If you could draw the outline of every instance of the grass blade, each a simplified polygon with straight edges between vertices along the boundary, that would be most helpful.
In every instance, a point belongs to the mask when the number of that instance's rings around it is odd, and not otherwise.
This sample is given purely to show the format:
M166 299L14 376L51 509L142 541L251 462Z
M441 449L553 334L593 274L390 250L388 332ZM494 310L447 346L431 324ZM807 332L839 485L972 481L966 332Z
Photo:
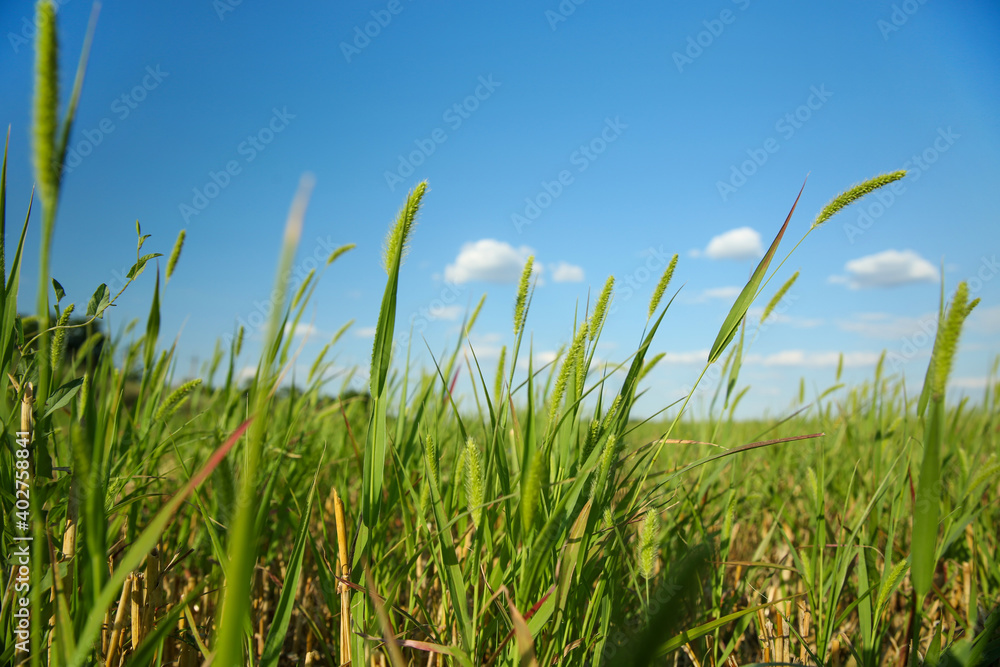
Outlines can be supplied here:
M713 344L708 357L708 363L712 364L716 361L734 337L739 325L756 297L764 277L790 221L806 184L804 182L799 193L788 214L784 223L746 285L741 292L726 318Z
M68 667L80 667L85 664L93 649L94 642L100 632L105 611L115 600L127 576L138 567L149 552L154 548L164 529L190 493L206 479L235 445L250 426L252 419L248 419L237 430L233 432L222 446L217 449L206 463L170 501L163 507L119 561L118 567L97 596L84 624L83 629L78 639L77 649L68 662Z
M316 486L325 453L320 458L320 464L315 471L312 484L308 492L305 509L300 520L294 545L287 567L286 576L265 642L264 650L259 663L260 667L277 667L295 603L295 596L298 591L306 545L309 535L309 523Z

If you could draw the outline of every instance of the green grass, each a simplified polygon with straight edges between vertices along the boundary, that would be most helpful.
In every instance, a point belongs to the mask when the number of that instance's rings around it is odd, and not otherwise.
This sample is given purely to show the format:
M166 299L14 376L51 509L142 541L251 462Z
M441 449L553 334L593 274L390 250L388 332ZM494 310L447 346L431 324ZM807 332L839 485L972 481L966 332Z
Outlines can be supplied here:
M964 320L973 307L964 284L940 304L941 323L921 395L907 396L903 379L879 366L868 383L844 389L837 383L792 407L784 418L737 420L732 415L748 388L739 383L747 313L783 265L775 259L795 205L718 333L704 368L723 367L710 412L695 416L683 401L651 421L632 415L646 375L662 356L651 353L659 327L671 321L670 278L685 271L675 256L651 296L647 320L634 323L639 344L613 374L593 362L614 291L611 277L592 308L579 310L559 359L539 369L531 352L532 262L511 298L513 330L497 365L485 365L468 339L483 301L470 313L455 344L427 370L409 365L411 350L396 347L396 294L408 246L420 252L420 224L435 225L423 182L410 192L386 237L386 280L365 395L349 391L351 374L331 383L340 330L292 390L283 382L297 355L292 338L322 275L311 273L293 295L284 290L309 201L307 179L292 204L274 278L285 301L273 309L254 377L240 385L235 371L245 332L238 330L227 350L220 343L198 382L177 383L175 349L160 337L160 307L170 300L169 277L184 268L182 231L164 273L134 284L160 254L142 252L148 240L137 223L136 258L126 290L153 288L147 318L108 340L92 326L120 296L99 285L82 319L49 272L48 254L59 200L58 162L71 128L75 101L59 131L55 32L48 2L41 2L34 156L43 208L36 316L19 315L18 292L27 215L16 246L2 248L0 416L4 427L0 471L4 563L0 664L18 661L15 611L21 608L14 537L30 535L30 665L237 665L354 664L468 665L721 665L796 661L823 665L994 664L1000 654L1000 569L998 565L1000 385L995 367L980 402L948 402L945 389ZM895 171L855 186L832 200L798 243L845 206L904 175ZM0 183L0 220L7 231L6 149ZM472 380L472 394L455 397L449 390L458 374ZM336 262L349 246L333 251L322 270L341 281ZM19 509L16 488L30 479L30 507ZM18 431L30 431L30 456L18 443ZM773 292L769 312L795 276ZM91 332L68 349L69 332Z

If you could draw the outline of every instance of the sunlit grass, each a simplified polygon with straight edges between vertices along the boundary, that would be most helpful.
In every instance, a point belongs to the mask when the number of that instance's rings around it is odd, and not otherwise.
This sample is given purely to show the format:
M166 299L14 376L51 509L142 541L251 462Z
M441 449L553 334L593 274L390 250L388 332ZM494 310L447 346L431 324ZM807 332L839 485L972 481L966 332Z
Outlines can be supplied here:
M29 662L38 665L270 665L318 664L597 665L800 663L819 664L993 664L999 655L998 566L1000 385L995 366L980 402L946 400L947 382L965 318L975 306L964 283L940 303L941 321L921 395L909 396L903 378L878 368L869 382L839 391L841 379L810 401L803 395L783 419L735 420L747 314L782 265L772 266L795 205L720 329L704 366L722 365L711 413L693 416L681 401L668 419L638 420L632 412L647 375L662 356L651 353L659 327L672 320L670 282L685 271L675 254L651 296L646 320L633 323L641 345L611 368L595 365L595 354L614 295L611 277L590 309L578 310L558 360L539 369L531 351L532 260L510 294L513 328L496 364L485 367L469 337L483 302L469 314L451 350L424 369L409 364L410 351L396 346L397 293L406 251L421 252L418 226L436 224L424 182L409 193L387 235L383 260L387 278L378 318L366 394L350 391L352 375L336 377L333 358L346 324L313 361L305 383L287 382L298 353L292 339L321 276L312 272L292 295L286 288L312 182L305 178L289 214L274 281L283 300L273 309L254 376L242 384L235 373L245 334L242 328L193 381L178 381L174 343L159 335L170 275L184 269L182 231L161 275L152 278L149 315L112 340L97 332L69 347L68 333L92 325L120 296L99 285L87 305L64 304L65 292L48 274L48 243L41 246L38 307L34 318L17 313L25 220L16 247L3 242L0 347L4 446L0 451L0 499L5 519L1 664L18 661L16 536L31 535ZM35 157L42 194L44 230L53 231L61 184L47 166L58 156L54 17L42 2ZM834 198L798 243L839 210L903 175L896 172L863 183ZM139 225L135 260L126 289L154 264ZM333 281L347 281L335 260L352 246L335 249L324 266ZM7 230L6 151L0 183L0 219ZM31 507L20 511L14 489L29 478ZM771 313L798 273L773 292L762 319ZM19 455L18 432L31 432L31 456ZM452 394L458 376L471 380L470 394Z

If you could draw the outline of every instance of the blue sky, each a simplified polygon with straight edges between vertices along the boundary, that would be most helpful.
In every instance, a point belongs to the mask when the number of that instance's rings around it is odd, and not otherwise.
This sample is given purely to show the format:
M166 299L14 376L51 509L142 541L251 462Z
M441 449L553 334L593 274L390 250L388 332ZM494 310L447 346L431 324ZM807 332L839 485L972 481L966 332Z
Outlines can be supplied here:
M100 282L114 287L134 259L136 218L151 237L145 249L168 253L180 229L188 230L182 260L163 296L165 341L179 335L179 376L188 375L239 322L256 323L267 306L284 220L303 172L316 177L297 264L300 270L345 242L358 245L331 268L316 293L303 366L346 320L356 323L339 345L338 364L366 366L384 282L380 261L382 239L411 186L426 178L430 186L404 269L399 301L401 327L414 320L436 353L454 343L463 311L488 294L472 340L481 359L492 366L501 345L511 343L515 282L525 257L533 253L542 270L528 322L537 359L546 360L571 337L574 315L613 273L620 285L597 358L620 362L636 348L645 324L648 300L666 260L681 255L672 288L682 287L653 347L667 358L651 376L640 410L649 414L674 399L696 378L728 308L783 221L807 173L810 177L778 257L798 240L827 201L848 186L884 171L910 169L896 189L850 208L808 236L765 292L760 306L795 269L802 272L778 314L755 339L740 380L752 386L741 414L786 411L804 376L810 394L832 384L839 352L845 352L845 378L854 383L870 377L882 349L897 354L910 386L919 386L930 350L928 336L943 281L949 295L963 278L982 303L969 322L953 375L953 389L978 397L1000 346L1000 242L994 196L999 175L1000 9L994 2L887 1L642 3L573 2L437 3L408 0L344 3L301 2L274 6L234 0L140 3L109 0L102 8L73 138L54 244L53 274L81 306ZM32 188L29 152L33 3L17 0L0 8L1 118L11 126L8 190L8 243ZM69 91L91 6L83 0L67 0L59 8L65 93ZM149 271L123 295L108 319L112 329L146 315L154 278ZM29 233L22 303L34 303L38 215ZM240 363L251 364L261 335L254 329Z

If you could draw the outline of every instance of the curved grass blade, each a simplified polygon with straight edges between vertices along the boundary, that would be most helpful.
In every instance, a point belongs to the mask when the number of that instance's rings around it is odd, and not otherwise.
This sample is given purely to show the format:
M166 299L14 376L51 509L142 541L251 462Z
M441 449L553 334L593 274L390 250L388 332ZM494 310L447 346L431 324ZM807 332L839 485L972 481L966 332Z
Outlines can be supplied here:
M714 363L733 339L741 321L756 297L764 277L790 221L804 189L805 181L788 214L785 221L765 255L760 262L746 285L743 289L726 318L709 353L708 364Z
M370 369L370 392L372 404L363 462L362 503L362 514L357 533L352 578L361 580L360 562L368 552L369 537L377 525L380 512L383 486L383 478L388 441L387 424L387 381L393 349L399 275L403 255L426 189L426 182L422 182L411 191L386 240L385 266L388 277L379 313Z
M735 612L688 630L669 639L659 646L658 653L662 656L675 650L687 643L695 640L727 624L763 609L804 595L804 593L797 596L791 596L780 600L764 603Z
M162 533L174 514L190 493L206 479L235 445L249 427L254 418L251 417L241 424L215 452L201 469L161 510L122 557L115 572L109 579L97 596L80 634L76 650L67 663L67 667L82 667L90 656L104 620L105 612L117 598L120 589L129 573L138 567L149 552L154 548Z

